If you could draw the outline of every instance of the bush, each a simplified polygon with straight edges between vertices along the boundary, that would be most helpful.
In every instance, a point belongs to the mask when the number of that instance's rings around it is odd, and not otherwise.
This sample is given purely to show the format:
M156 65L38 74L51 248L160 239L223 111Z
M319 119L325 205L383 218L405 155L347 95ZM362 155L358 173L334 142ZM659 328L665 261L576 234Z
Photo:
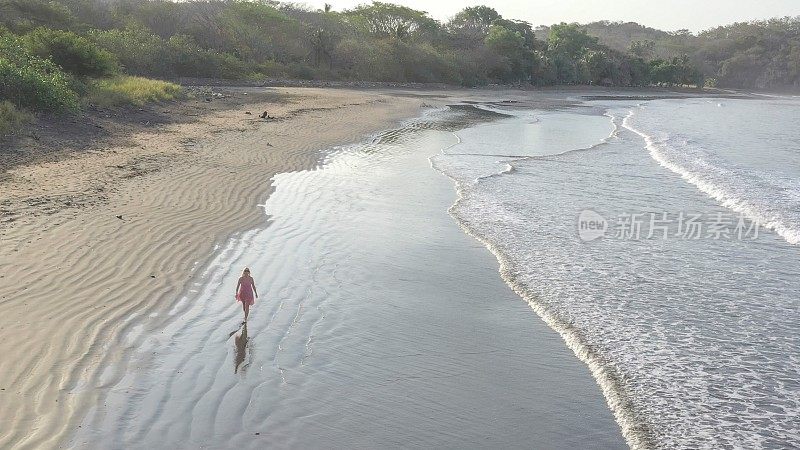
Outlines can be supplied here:
M232 55L201 48L189 36L175 35L165 40L144 30L136 28L129 29L104 31L94 30L89 34L90 39L97 45L116 55L126 72L136 75L163 77L209 77L233 79L242 77L248 72L247 65Z
M48 0L0 0L0 26L5 26L17 33L23 33L39 26L46 26L53 28L65 29L74 26L76 21L74 16L66 6L60 3Z
M247 76L247 78L257 80L266 77L271 77L278 78L287 76L285 66L275 61L266 61L262 63L252 65L251 71Z
M242 78L247 71L247 65L231 54L218 52L201 48L195 43L191 37L183 35L174 35L167 42L167 49L170 56L171 70L174 76L219 78L232 79Z
M306 64L296 63L291 63L286 66L286 71L289 77L294 79L311 80L319 78L317 72L312 68Z
M118 76L111 78L94 81L90 86L87 101L93 104L105 106L131 105L141 105L148 102L172 100L180 96L182 91L179 85L163 81L133 76Z
M116 57L109 52L100 48L87 39L70 32L43 28L38 28L24 37L26 45L31 53L42 58L50 58L64 70L79 77L104 77L118 73L119 67Z
M40 58L30 54L22 44L21 40L13 35L0 33L0 100L7 100L17 106L26 107L37 110L73 110L77 108L77 95L71 86L70 78L56 65L49 60Z
M141 29L114 29L106 31L94 30L89 32L88 36L94 43L115 55L124 67L126 72L137 75L147 75L164 77L173 76L169 69L169 55L164 40Z
M28 122L33 118L30 114L24 111L19 110L11 103L7 101L0 101L0 135L4 135L14 130L23 124Z
M387 82L460 82L461 78L456 71L453 59L442 56L431 46L427 44L409 44L397 39L390 38L377 42L372 46L353 39L342 40L337 46L334 52L334 57L340 66L354 79Z

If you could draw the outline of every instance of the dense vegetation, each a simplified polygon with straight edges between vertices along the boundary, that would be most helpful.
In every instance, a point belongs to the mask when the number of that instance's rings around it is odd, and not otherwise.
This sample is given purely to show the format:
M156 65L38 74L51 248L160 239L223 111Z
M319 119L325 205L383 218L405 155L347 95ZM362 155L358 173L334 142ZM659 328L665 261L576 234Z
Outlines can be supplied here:
M8 133L31 119L31 115L25 110L63 112L76 111L80 106L82 97L93 103L107 106L121 104L140 104L149 101L175 98L181 88L175 84L120 74L120 66L117 56L97 45L87 37L80 36L72 32L38 27L22 35L14 34L0 27L0 134Z
M595 22L583 26L589 35L594 36L609 47L648 59L661 59L666 60L687 55L691 64L699 69L707 79L707 83L729 88L762 89L796 91L800 90L800 17L737 23L710 29L695 35L686 30L669 33L628 22ZM544 37L549 31L549 27L541 27L536 30L537 36Z
M50 59L43 59L29 50L25 39L0 30L0 100L5 100L22 107L46 108L58 110L69 110L77 108L77 95L73 86L78 84Z
M311 10L292 4L267 1L207 0L188 2L149 0L0 0L0 25L29 41L29 51L42 58L52 54L51 60L68 72L83 76L106 75L122 69L129 74L160 77L184 77L251 78L276 77L352 80L438 82L469 85L495 83L643 85L655 83L694 84L700 80L682 58L650 64L646 59L608 47L586 33L578 24L554 25L544 40L538 39L529 23L503 18L494 9L483 6L465 8L446 23L440 23L423 12L392 4L376 2L345 11Z
M416 82L439 82L472 86L494 83L548 84L587 84L623 86L666 85L703 85L707 80L720 86L758 88L798 87L800 83L800 22L797 18L729 25L695 35L687 32L669 33L629 23L601 22L583 25L564 23L534 30L529 23L505 18L488 6L466 7L444 24L431 18L425 12L387 3L375 2L344 11L312 10L298 5L264 0L197 0L183 3L163 0L0 0L0 99L28 109L71 110L78 107L81 97L99 98L90 91L101 88L119 93L133 85L139 92L168 87L160 85L143 86L143 77L97 82L124 74L159 78L198 77L239 79L288 78ZM173 95L165 91L152 98Z

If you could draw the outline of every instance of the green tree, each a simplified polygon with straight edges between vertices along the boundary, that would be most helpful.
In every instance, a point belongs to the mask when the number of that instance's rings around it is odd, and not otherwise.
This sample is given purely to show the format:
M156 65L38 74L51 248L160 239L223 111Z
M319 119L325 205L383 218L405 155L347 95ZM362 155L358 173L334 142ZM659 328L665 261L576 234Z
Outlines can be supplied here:
M597 47L597 38L590 36L577 24L562 24L551 26L549 33L547 51L555 73L556 81L561 83L578 84L590 81L590 74L584 57L589 50Z
M496 25L500 25L519 34L524 38L526 47L533 50L539 48L544 49L545 45L540 45L536 38L535 33L530 23L519 20L507 20L501 18L495 22Z
M181 14L181 5L172 1L166 0L150 0L148 1L128 4L122 3L117 11L118 15L124 11L129 24L139 26L145 27L155 34L162 38L167 39L178 32L183 27L185 20L185 16Z
M438 30L439 26L438 22L428 16L426 12L419 11L403 6L375 1L370 5L362 5L352 10L346 12L346 15L354 19L365 28L371 34L378 37L391 37L403 40L408 40L421 35L429 35Z
M636 86L645 86L651 84L651 77L648 63L643 58L631 58L629 64L630 84Z
M503 64L496 68L495 75L503 81L521 81L527 79L531 68L531 60L532 54L525 44L525 38L519 33L499 25L494 25L489 28L489 31L485 39L485 43L488 49L503 58Z
M497 21L503 18L494 8L482 5L465 8L458 13L449 21L448 26L452 29L469 30L473 30L484 37L489 32L489 28Z
M75 26L75 18L68 8L61 3L44 0L0 0L0 24L15 32L23 33L37 27L44 26L59 29L67 29Z
M296 60L305 53L302 44L302 32L299 22L291 18L268 2L261 1L257 2L239 1L228 6L220 13L218 22L221 29L230 43L231 51L243 59L249 59L260 62L273 59L285 62Z
M548 39L548 50L552 53L576 60L582 57L585 52L597 45L599 39L590 35L576 23L569 24L565 23L561 23L550 28Z
M233 77L270 76L314 78L449 81L473 85L499 82L632 84L697 84L704 76L716 78L721 87L800 87L800 19L792 18L734 24L694 34L684 30L672 34L630 22L598 22L582 25L564 23L533 30L528 22L503 18L495 9L485 5L464 7L445 26L422 11L379 1L339 13L327 6L319 9L271 0L196 0L185 2L157 0L0 0L0 22L20 35L41 26L72 31L114 54L126 71L136 74L169 77L183 75Z
M585 66L588 70L589 78L592 84L605 85L609 85L614 84L612 79L614 71L612 61L604 51L594 50L590 50L585 54L584 59Z

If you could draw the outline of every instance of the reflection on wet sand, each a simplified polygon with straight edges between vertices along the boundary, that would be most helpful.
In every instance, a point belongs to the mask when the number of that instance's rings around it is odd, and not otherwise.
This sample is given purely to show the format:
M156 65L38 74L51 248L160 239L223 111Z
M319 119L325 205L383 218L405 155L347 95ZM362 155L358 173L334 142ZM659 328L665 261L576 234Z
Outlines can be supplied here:
M247 323L244 323L239 334L234 338L235 345L234 373L237 373L241 365L242 371L246 370L247 365L242 366L247 354L247 345L249 340L247 334Z

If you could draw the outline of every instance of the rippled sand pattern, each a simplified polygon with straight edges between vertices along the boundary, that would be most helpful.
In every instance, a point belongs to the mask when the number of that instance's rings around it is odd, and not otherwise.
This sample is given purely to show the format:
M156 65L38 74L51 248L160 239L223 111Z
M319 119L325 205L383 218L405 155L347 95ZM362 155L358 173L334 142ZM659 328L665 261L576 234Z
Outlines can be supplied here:
M125 344L144 332L165 340L174 337L163 333L170 321L166 311L172 308L214 247L221 244L220 238L262 222L262 211L255 206L268 196L268 179L276 172L301 169L321 163L319 150L341 143L359 141L364 136L418 113L419 101L346 91L308 90L292 91L293 102L269 106L272 114L292 117L287 121L263 123L249 130L232 130L230 124L191 131L195 144L178 150L170 137L187 135L183 127L135 137L143 154L162 155L155 171L126 180L102 193L102 202L82 209L68 209L48 215L28 215L0 225L0 356L0 448L40 449L56 447L76 430L88 408L109 402L122 393L113 388L128 375L123 369L133 362L132 347ZM13 174L22 186L20 193L2 192L25 199L25 182L34 183L42 177L67 194L76 194L66 177L134 150L124 147L100 155L88 154L43 166L21 168ZM242 111L224 120L239 123L249 117ZM309 103L321 108L310 112L296 111Z
M591 441L605 448L625 448L618 428L588 370L564 347L562 342L498 276L496 261L482 246L463 233L447 212L454 196L451 182L430 167L427 157L458 142L451 133L438 131L426 121L409 121L403 129L380 134L368 144L338 148L321 169L284 174L274 177L275 191L264 207L271 221L267 227L236 235L198 275L187 294L158 322L147 322L124 333L126 343L136 349L127 360L108 366L117 375L102 403L93 408L69 444L79 446L142 448L154 447L335 448L525 447L574 448ZM239 324L241 312L232 299L237 276L244 265L250 266L261 293L245 331ZM459 114L461 124L472 119Z

